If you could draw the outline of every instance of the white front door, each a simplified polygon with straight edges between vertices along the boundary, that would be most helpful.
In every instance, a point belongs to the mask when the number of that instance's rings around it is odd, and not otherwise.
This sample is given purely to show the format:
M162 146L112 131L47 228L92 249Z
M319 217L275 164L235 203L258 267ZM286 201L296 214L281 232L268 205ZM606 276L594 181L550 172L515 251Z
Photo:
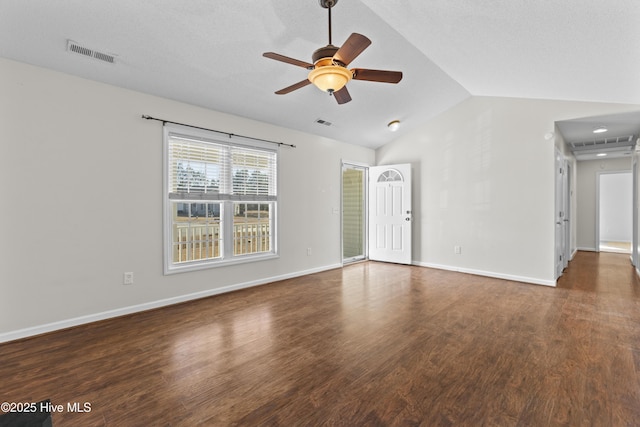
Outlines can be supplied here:
M407 164L369 167L369 258L373 260L405 264L411 264L412 258L411 252L412 222L411 191L411 165Z

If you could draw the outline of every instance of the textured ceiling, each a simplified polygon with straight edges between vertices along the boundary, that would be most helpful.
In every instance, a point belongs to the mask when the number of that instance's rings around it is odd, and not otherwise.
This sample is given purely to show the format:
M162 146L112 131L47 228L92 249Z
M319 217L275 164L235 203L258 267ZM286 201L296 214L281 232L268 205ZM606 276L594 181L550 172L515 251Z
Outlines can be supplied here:
M433 0L429 1L411 0L388 1L382 0L363 0L371 9L472 94L478 95L628 103L640 103L640 38L634 28L640 18L640 3L636 0L534 0Z
M320 7L318 0L192 0L187 2L175 0L0 0L0 56L135 90L373 148L381 146L472 95L518 97L640 104L640 40L634 28L640 20L640 3L636 0L569 0L561 1L545 0L340 0L333 10L333 44L339 45L353 32L365 34L373 44L351 63L350 67L401 70L405 78L397 85L352 80L348 85L353 101L342 106L311 85L281 97L272 93L307 77L304 69L261 57L263 52L272 51L308 62L314 50L328 43L326 10ZM116 64L109 64L66 51L68 38L89 48L116 55ZM397 118L404 124L396 134L388 131L385 124ZM317 125L316 119L328 120L333 126Z

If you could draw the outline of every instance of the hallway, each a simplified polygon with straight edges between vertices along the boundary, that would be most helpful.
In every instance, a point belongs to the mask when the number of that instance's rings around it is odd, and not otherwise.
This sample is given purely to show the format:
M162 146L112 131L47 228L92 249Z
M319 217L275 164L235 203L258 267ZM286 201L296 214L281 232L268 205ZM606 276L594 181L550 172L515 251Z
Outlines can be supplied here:
M640 281L631 264L629 254L624 254L609 252L595 252L579 251L571 262L558 282L557 289L591 291L597 293L592 297L600 300L607 299L620 299L629 304L636 304L636 309L640 309ZM578 297L573 292L570 297Z

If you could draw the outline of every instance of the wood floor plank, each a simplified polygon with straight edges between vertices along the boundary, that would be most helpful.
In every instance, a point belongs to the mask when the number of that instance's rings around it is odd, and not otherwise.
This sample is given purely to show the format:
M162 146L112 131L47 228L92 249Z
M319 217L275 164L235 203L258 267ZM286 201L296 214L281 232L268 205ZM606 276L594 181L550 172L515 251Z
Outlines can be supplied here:
M555 288L525 284L420 267L368 262L79 327L0 345L0 401L38 401L49 398L55 404L90 402L92 412L76 413L68 411L53 414L54 426L291 426L295 425L376 426L583 426L634 426L640 422L640 281L626 255L579 252Z

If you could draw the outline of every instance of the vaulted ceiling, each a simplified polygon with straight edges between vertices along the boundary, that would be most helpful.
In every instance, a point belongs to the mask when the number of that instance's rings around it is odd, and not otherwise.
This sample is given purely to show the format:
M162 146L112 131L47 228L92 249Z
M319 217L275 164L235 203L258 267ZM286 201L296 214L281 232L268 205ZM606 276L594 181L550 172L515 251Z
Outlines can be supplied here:
M175 100L373 148L379 147L471 96L497 96L640 104L640 38L634 28L640 20L640 3L636 0L541 0L339 0L333 11L333 44L340 45L353 32L364 34L373 42L349 67L402 70L405 78L397 85L353 80L348 87L353 100L343 106L311 85L283 96L273 92L306 78L305 69L264 58L261 53L271 51L309 62L313 51L327 44L327 11L315 0L120 0L98 1L76 0L0 0L0 56ZM67 51L68 41L116 57L113 64ZM395 118L403 123L398 133L388 132L386 124ZM316 123L319 118L332 126Z

